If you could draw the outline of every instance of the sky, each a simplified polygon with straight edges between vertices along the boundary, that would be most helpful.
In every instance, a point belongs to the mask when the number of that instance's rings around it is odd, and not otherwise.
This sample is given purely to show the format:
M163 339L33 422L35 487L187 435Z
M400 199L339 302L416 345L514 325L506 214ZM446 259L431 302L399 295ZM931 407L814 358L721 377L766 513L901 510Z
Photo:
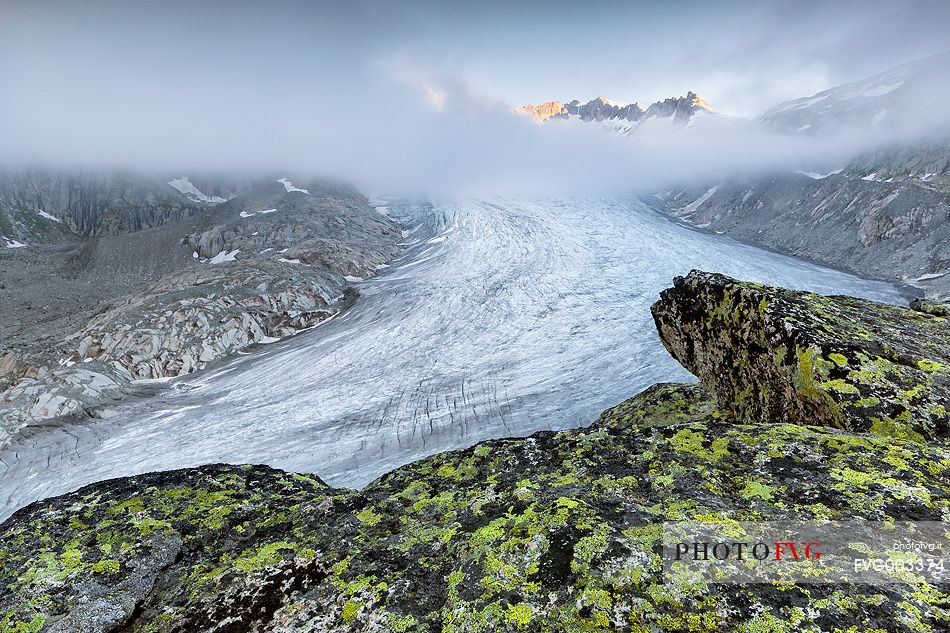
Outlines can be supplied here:
M303 2L179 1L149 2L0 0L0 161L37 159L169 166L175 164L305 165L314 169L339 168L340 175L389 169L405 155L443 154L512 138L507 120L486 134L487 117L523 103L603 97L643 104L695 90L722 113L754 117L778 102L806 95L949 49L950 2L927 0L839 2L786 1L658 2L503 2L391 1ZM543 160L547 148L542 140L523 160ZM432 110L451 110L454 123L433 117ZM416 171L441 167L407 159ZM499 157L470 150L483 163ZM518 129L527 144L539 135ZM458 168L479 167L455 157Z
M390 54L408 64L428 64L512 103L536 103L551 100L590 99L601 95L617 101L640 101L643 105L694 90L723 112L751 117L780 102L807 95L950 49L950 3L943 1L767 1L732 0L685 2L483 2L414 19L423 26L413 41L405 41Z

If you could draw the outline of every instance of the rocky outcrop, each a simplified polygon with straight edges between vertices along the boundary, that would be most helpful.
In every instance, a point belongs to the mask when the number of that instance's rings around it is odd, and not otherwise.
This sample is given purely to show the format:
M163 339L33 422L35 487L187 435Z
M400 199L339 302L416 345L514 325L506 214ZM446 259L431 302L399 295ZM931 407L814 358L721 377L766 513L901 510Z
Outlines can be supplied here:
M701 379L721 409L740 421L751 423L768 420L807 425L821 424L887 436L923 440L950 437L950 323L945 317L850 297L829 297L735 281L725 276L693 271L688 277L676 277L673 288L664 291L652 310L661 339L668 350L685 367Z
M280 266L270 262L238 267L240 271L216 268L178 275L175 279L162 280L162 284L181 285L174 300L165 293L146 288L117 306L94 318L87 328L67 339L75 348L66 359L67 364L94 362L111 363L118 373L129 380L171 377L191 373L218 359L254 343L287 336L313 326L329 317L347 304L338 281L332 276L313 271L306 281L294 281ZM243 284L231 292L220 294L207 292L206 288L233 280L238 275L250 277L256 285Z
M829 408L816 407L812 424L789 423L788 419L737 419L731 407L721 408L719 388L696 385L659 385L606 412L590 428L484 442L469 449L433 456L393 471L359 492L330 488L314 476L285 473L261 466L210 466L103 482L23 508L0 527L0 625L11 631L141 630L146 631L760 631L863 630L936 633L950 622L946 587L917 576L888 584L710 584L697 578L665 579L662 573L662 523L686 519L725 522L795 519L948 520L950 516L950 450L944 439L905 438L860 432L858 418L821 418ZM667 293L657 308L666 340L694 341L708 349L756 344L758 329L779 323L783 305L796 341L820 341L856 352L848 358L848 368L867 347L850 350L863 311L878 310L887 342L927 342L939 334L937 317L838 297L815 302L811 297L695 273ZM771 391L772 411L795 410L799 393L748 372L738 372L749 390ZM755 300L765 300L762 318L727 319L726 311L760 310ZM715 332L699 324L704 319L718 319L722 340L712 343ZM727 292L734 298L712 305L707 299ZM887 372L875 383L885 399ZM830 397L846 402L850 394L831 390Z

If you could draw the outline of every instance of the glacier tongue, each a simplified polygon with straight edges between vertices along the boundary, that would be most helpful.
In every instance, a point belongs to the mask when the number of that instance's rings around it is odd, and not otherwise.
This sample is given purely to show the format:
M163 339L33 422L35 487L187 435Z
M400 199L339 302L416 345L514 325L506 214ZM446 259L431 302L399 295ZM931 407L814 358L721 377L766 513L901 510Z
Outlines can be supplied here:
M675 276L699 268L778 285L899 302L897 291L886 283L870 282L675 224L635 199L589 198L585 199L497 199L452 201L417 207L389 204L389 213L411 223L409 250L375 278L359 283L360 299L350 311L312 331L193 376L143 388L152 396L117 405L108 417L30 429L0 452L0 517L35 499L65 492L95 480L214 462L259 463L317 474L333 485L360 486L396 466L434 452L470 445L482 439L588 424L602 411L656 382L689 380L690 376L667 354L657 337L648 307Z

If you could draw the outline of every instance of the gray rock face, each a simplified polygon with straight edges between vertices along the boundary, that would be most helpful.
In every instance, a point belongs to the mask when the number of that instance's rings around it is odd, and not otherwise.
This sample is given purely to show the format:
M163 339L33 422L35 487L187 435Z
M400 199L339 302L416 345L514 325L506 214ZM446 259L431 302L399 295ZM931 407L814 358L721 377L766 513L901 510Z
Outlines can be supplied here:
M347 307L356 297L347 287L347 276L365 278L398 253L401 231L393 221L374 210L361 195L343 186L316 182L297 187L268 178L265 184L222 204L203 206L199 214L130 233L74 239L69 243L0 250L0 283L10 288L3 296L3 313L12 315L0 328L0 438L35 421L78 413L119 395L130 381L173 377L194 372L251 344L271 342L317 324Z
M0 170L0 234L16 238L27 244L44 241L44 231L24 221L26 217L35 216L82 236L121 234L162 225L166 222L181 220L199 213L202 206L178 192L160 179L119 172L66 171L36 169ZM53 220L39 215L40 211L53 216Z

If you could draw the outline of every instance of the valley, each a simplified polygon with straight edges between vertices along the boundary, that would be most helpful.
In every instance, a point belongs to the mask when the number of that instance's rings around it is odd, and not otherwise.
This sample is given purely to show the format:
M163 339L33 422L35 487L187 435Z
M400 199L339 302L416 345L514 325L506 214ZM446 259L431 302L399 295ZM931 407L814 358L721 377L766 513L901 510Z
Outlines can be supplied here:
M950 3L925 0L706 2L300 2L0 2L0 633L943 633L950 630L950 70Z
M697 268L720 270L735 276L830 294L851 294L900 304L905 299L890 284L868 281L678 225L634 197L518 199L492 198L388 206L404 227L403 252L373 279L352 283L360 297L350 309L310 331L158 387L150 385L140 398L108 405L98 419L78 415L28 427L12 437L0 453L2 514L40 497L54 495L100 479L215 462L262 463L294 471L314 472L335 485L361 486L390 469L424 456L494 437L525 436L539 430L585 425L609 405L654 383L690 378L661 347L647 308L672 276Z

